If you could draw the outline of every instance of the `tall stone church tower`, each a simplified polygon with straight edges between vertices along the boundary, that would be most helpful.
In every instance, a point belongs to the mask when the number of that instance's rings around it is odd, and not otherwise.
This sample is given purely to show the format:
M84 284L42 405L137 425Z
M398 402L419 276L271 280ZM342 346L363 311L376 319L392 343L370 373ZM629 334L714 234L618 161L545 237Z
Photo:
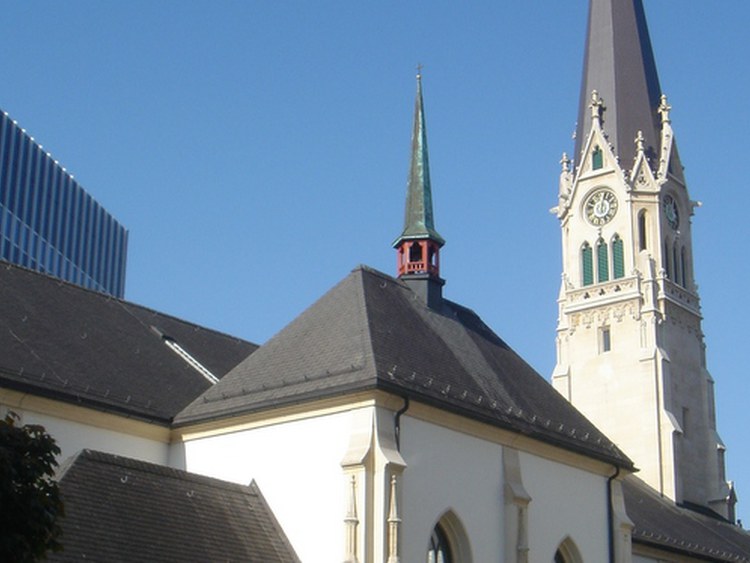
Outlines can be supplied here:
M641 0L591 0L575 151L571 159L563 155L557 214L561 224L563 267L557 334L557 364L552 378L554 387L586 415L635 461L641 478L664 495L682 504L708 507L733 521L734 494L724 475L724 447L716 431L713 388L714 383L706 367L698 289L694 279L691 221L697 203L690 200L673 132L668 101L661 91Z

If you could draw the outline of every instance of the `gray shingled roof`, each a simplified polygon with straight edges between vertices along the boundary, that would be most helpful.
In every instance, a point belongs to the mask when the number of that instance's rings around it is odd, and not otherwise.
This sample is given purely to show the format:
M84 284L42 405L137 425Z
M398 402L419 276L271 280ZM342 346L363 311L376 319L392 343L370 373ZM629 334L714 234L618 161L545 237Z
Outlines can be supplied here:
M676 505L672 501L661 496L637 477L631 475L624 480L623 487L627 514L634 521L633 542L701 559L718 562L750 563L750 533L725 521L702 514Z
M405 283L365 267L360 266L307 310L174 418L177 426L256 411L307 400L378 388L518 432L622 466L631 466L631 461L497 336L471 311L445 299L439 312L427 308Z
M176 413L211 385L204 377L164 343L163 334L174 340L201 364L219 378L256 349L254 344L189 323L161 313L0 261L0 386L151 420L167 423Z
M107 454L85 450L70 461L60 477L60 484L66 515L61 521L63 551L49 556L50 561L78 561L83 560L115 562L236 562L293 563L299 560L255 483L244 486L192 474L183 471Z
M576 138L575 162L580 165L581 151L591 129L591 112L589 108L592 91L597 90L607 108L604 114L604 128L623 168L628 169L632 166L636 151L635 140L638 130L643 131L648 155L659 155L661 122L657 110L662 92L660 85L643 7L642 0L591 0L580 99Z

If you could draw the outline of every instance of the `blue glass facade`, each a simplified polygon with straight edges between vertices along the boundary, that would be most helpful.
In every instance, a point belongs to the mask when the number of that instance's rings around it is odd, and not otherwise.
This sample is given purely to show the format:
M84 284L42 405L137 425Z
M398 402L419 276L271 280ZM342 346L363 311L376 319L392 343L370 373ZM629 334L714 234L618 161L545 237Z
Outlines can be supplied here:
M0 112L0 259L53 275L81 286L122 297L124 293L127 241L127 231L100 205L47 153L4 112Z

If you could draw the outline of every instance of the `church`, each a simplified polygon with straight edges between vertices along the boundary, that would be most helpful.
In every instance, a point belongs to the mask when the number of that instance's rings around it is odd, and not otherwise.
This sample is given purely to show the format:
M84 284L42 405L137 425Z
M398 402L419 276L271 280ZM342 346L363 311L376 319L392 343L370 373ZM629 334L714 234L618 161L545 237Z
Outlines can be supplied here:
M0 407L20 414L23 423L43 424L62 449L59 481L66 507L61 550L49 560L343 562L347 563L628 562L750 562L750 535L734 523L735 490L724 474L724 448L716 428L712 379L706 367L699 298L693 276L691 218L693 209L672 129L669 104L660 87L641 0L591 0L575 154L563 157L555 214L561 225L563 258L556 343L557 359L551 386L482 321L480 314L444 297L440 254L444 244L433 210L422 77L418 75L403 231L395 239L396 277L359 265L262 346L7 263L0 264Z

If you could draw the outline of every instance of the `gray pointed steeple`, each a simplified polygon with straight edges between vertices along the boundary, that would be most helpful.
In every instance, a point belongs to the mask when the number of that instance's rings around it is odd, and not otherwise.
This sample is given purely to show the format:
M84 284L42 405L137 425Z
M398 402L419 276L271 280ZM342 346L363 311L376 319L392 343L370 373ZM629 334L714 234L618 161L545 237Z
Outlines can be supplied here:
M592 128L592 114L590 108L591 94L595 89L604 104L603 127L623 168L628 169L632 165L636 150L635 141L639 131L643 132L646 153L650 159L658 154L661 136L661 121L658 111L662 94L644 12L642 0L590 0L588 26L576 137L575 162L580 165L581 151Z

